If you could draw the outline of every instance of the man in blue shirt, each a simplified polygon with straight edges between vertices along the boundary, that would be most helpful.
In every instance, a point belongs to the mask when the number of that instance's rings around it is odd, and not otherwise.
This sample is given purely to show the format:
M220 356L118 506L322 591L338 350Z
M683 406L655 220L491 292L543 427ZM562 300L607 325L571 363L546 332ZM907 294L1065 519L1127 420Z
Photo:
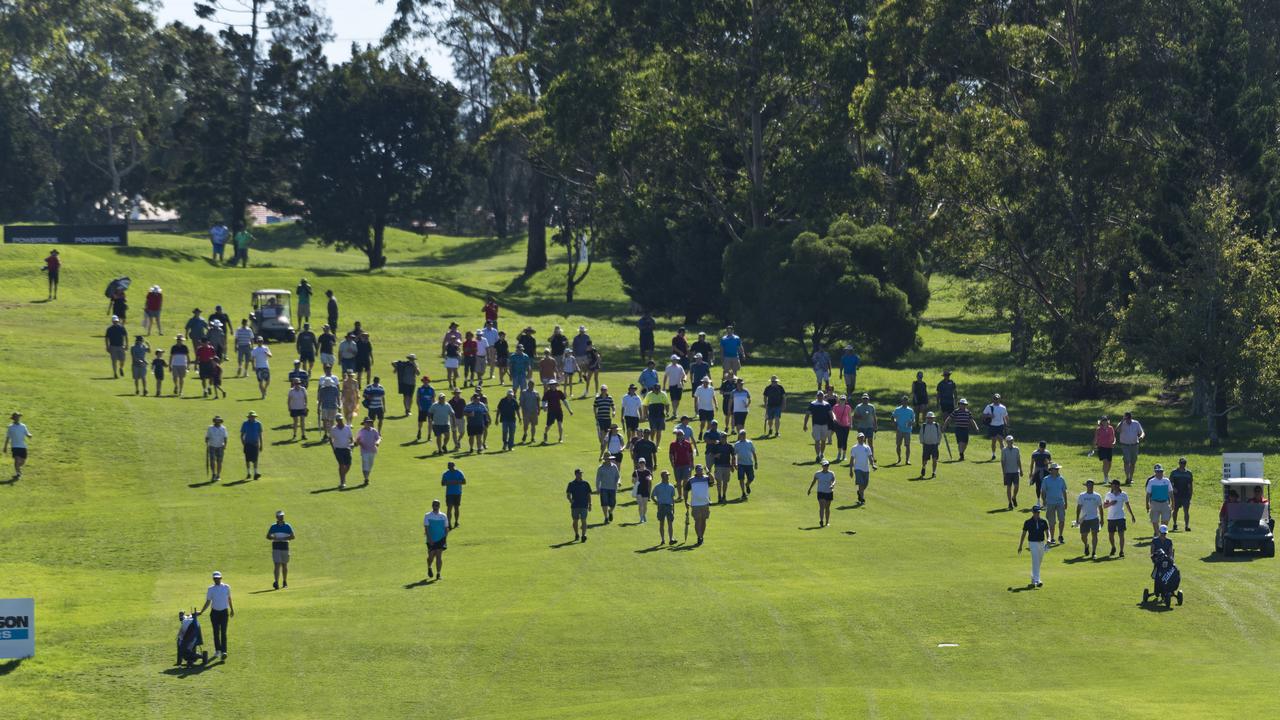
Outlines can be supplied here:
M508 361L508 367L510 372L512 385L513 389L523 389L528 381L529 375L532 365L532 358L526 353L521 345L517 344L516 350L510 357Z
M417 434L415 442L420 442L422 438L422 431L424 423L427 421L432 405L434 404L436 393L428 376L421 377L421 384L416 391L416 401L418 413L418 419Z
M676 488L671 483L668 471L662 471L661 480L652 490L652 498L657 506L657 513L660 536L659 545L663 545L664 539L669 539L669 544L675 545L674 532L674 506L676 494ZM664 537L664 522L667 534Z
M729 326L725 329L725 333L720 339L720 343L722 359L722 371L724 375L736 374L740 371L742 363L747 355L740 337L735 334L733 326Z
M903 445L906 449L906 465L910 466L911 440L913 427L915 422L916 414L914 410L908 406L908 397L904 395L901 399L900 405L891 412L896 430L895 448L897 452L898 464L903 462Z
M257 419L257 412L249 411L246 421L241 424L240 434L246 466L246 478L260 479L261 475L258 471L259 455L263 445L263 427Z
M465 406L464 413L469 446L469 451L473 453L483 449L483 437L489 421L489 414L487 406L477 396L473 396L471 402Z
M424 534L428 552L427 566L428 572L428 578L436 577L438 580L441 576L442 554L447 548L446 543L449 526L447 516L439 512L440 506L440 500L432 500L432 510L424 516ZM432 560L436 561L433 574Z
M581 469L574 469L574 479L566 486L566 497L571 506L572 524L575 536L575 542L580 537L583 542L587 541L586 532L588 528L587 518L592 505L592 489L590 484L583 479Z
M854 351L851 345L846 345L840 361L840 374L845 383L847 394L853 395L856 385L856 378L860 363L860 358Z
M642 394L652 390L659 385L659 375L656 369L654 361L649 360L646 368L639 374L638 383L640 386Z
M458 527L463 486L466 482L465 477L461 471L457 469L454 462L450 461L447 465L447 470L443 473L441 483L446 489L446 513L450 521L449 527L454 528Z
M292 526L285 522L284 512L280 509L276 514L276 521L268 530L266 537L272 544L274 571L273 589L280 589L282 578L284 588L288 588L289 541L296 539Z
M1060 464L1052 461L1048 466L1048 474L1041 479L1041 492L1044 510L1050 530L1048 541L1050 545L1066 543L1064 535L1067 500L1067 483L1060 473Z

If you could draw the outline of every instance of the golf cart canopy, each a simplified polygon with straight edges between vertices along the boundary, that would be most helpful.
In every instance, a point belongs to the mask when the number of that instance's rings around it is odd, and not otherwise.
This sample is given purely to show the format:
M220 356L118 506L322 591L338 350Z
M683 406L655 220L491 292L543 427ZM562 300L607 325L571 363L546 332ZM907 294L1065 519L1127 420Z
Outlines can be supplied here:
M1222 479L1221 483L1224 489L1233 488L1263 486L1270 486L1270 480L1262 478L1229 478L1227 479Z

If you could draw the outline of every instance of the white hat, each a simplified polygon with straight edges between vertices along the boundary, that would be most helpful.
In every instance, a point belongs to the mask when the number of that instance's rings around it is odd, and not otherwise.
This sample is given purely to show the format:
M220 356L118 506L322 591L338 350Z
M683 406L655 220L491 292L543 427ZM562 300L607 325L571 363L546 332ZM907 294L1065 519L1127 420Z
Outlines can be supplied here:
M218 579L222 578L222 573L218 571L214 571L212 574L212 578Z
M675 361L679 359L679 356L675 354L672 354L670 357L671 360Z
M276 515L278 517L283 517L284 515L284 511L282 510L277 510Z
M1006 442L1010 442L1014 441L1014 437L1012 435L1008 435L1004 438Z
M1168 529L1168 526L1162 523L1159 527L1159 531L1162 535L1163 534L1167 533Z
M586 329L585 325L580 325L578 329L580 330L578 331L585 331Z
M695 359L699 359L703 357L703 354L701 353L695 353L694 355Z
M1162 472L1163 468L1161 464L1155 464L1153 468L1154 471L1158 472Z
M119 320L119 316L117 315L112 315L111 317L111 321L114 322L118 322Z
M825 467L830 465L830 463L826 458L822 459L820 464Z

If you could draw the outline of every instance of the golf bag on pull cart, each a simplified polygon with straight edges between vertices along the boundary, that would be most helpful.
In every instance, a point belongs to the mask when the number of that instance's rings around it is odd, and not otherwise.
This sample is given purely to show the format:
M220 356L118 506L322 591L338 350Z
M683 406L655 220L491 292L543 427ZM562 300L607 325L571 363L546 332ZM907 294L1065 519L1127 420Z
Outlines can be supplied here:
M185 663L187 667L192 667L197 662L208 664L208 651L198 650L203 644L202 632L194 608L192 613L188 615L181 611L179 612L180 626L177 638L177 666Z
M1183 605L1183 593L1179 590L1180 582L1180 572L1170 557L1162 550L1157 550L1153 557L1153 570L1151 576L1154 582L1154 590L1143 590L1143 601L1144 605L1151 598L1155 598L1157 603L1163 603L1166 607L1170 607L1175 596L1178 605Z

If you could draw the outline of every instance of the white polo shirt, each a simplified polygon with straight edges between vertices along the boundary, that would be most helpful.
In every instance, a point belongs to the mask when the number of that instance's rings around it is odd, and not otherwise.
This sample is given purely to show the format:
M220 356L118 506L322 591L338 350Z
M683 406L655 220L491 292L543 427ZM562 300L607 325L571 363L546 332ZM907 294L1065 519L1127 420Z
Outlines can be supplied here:
M1008 412L1007 408L1002 404L990 403L983 411L983 415L988 415L990 419L989 425L999 427L1007 424Z
M718 395L717 391L709 386L701 385L694 391L695 403L696 409L702 411L715 411L717 407L716 402Z
M667 388L680 387L686 376L686 372L682 366L673 362L666 367L664 373Z
M640 417L642 404L642 398L638 395L634 395L629 393L621 398L621 412L624 417Z
M229 585L223 583L209 586L206 596L212 610L223 611L227 610L230 605L230 590Z
M1077 504L1080 509L1081 520L1094 520L1099 519L1101 507L1103 502L1102 496L1095 492L1081 492L1077 498Z
M330 440L332 447L340 449L350 449L354 443L354 436L350 425L344 425L341 427L332 427L330 430Z
M269 349L264 345L253 347L251 353L255 369L265 369L269 368L269 360L271 353Z
M1124 506L1129 500L1129 496L1122 491L1119 493L1108 492L1105 497L1106 502L1114 503L1107 508L1107 520L1121 520L1125 519L1125 513Z

